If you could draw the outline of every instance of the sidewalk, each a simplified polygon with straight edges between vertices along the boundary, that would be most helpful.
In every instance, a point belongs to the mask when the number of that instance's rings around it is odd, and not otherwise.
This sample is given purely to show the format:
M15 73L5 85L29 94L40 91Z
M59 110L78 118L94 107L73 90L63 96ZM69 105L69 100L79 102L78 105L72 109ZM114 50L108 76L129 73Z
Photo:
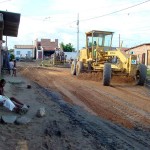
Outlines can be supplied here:
M36 115L37 110L41 107L42 107L41 104L38 103L37 99L40 98L40 95L37 94L36 88L34 83L32 83L28 80L18 75L17 77L13 77L9 75L5 75L1 78L4 78L6 80L6 84L4 88L4 94L8 97L14 97L18 99L20 101L25 104L30 105L29 111L24 115L22 116L25 116L31 119ZM20 117L20 115L14 112L12 112L1 106L0 109L0 118L3 115L14 115L18 117ZM31 88L29 89L28 90L27 85L31 85Z

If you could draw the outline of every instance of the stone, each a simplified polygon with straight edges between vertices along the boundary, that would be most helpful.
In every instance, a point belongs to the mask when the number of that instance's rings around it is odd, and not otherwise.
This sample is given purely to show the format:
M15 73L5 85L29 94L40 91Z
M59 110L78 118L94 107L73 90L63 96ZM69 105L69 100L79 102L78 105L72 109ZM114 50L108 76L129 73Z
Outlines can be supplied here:
M27 85L27 89L31 89L31 85Z
M30 122L31 120L32 119L24 116L23 116L19 118L17 118L16 123L17 124L26 124Z
M46 113L45 108L39 108L41 109L37 110L36 116L38 117L42 117L46 115Z
M10 115L4 115L1 117L2 121L3 122L7 124L12 124L16 121L17 117L18 116Z

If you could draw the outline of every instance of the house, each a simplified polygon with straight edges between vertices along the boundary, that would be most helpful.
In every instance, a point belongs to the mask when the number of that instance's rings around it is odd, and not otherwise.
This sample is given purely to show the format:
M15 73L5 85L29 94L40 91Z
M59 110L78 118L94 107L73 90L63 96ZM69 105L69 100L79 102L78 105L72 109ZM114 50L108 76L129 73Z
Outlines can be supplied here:
M6 45L4 48L2 44L5 42L3 39L3 36L8 36L17 37L18 33L18 30L20 22L20 17L21 15L17 13L14 13L6 11L0 11L0 70L1 70L3 66L3 68L8 68L8 64L9 60L8 59L8 54L7 41L6 39ZM1 71L0 72L1 75Z
M35 51L34 53L35 47L34 45L15 45L14 48L14 54L16 59L25 58L34 58L35 56Z
M44 57L48 57L55 52L55 51L58 47L58 39L55 39L55 41L51 41L51 39L41 39L41 41L38 41L38 39L35 40L35 45L36 59L43 59Z
M140 63L145 64L149 69L150 67L150 43L144 43L146 44L137 45L139 46L132 47L126 50L126 53L130 54L134 54L137 55L137 61Z

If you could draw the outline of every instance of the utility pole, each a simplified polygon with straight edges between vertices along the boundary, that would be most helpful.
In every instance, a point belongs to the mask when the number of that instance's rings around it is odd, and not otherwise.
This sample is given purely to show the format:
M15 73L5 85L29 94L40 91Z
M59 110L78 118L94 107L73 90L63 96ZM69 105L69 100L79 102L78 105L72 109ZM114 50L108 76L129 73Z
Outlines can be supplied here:
M77 21L77 50L79 53L79 14L78 12Z

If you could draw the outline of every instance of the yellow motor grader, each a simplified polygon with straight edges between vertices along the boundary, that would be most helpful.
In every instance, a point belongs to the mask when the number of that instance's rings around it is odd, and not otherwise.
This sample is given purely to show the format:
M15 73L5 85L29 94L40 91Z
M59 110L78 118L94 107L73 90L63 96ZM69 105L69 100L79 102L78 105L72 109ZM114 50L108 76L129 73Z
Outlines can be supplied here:
M92 31L86 33L86 47L82 49L79 51L77 59L72 62L71 67L71 74L79 76L78 75L83 72L99 71L103 72L103 85L105 86L109 86L110 84L111 79L112 75L117 75L124 76L135 77L136 83L139 85L144 85L146 78L147 69L145 65L143 64L137 64L137 56L135 55L130 55L121 50L121 48L114 49L111 47L112 43L113 32L92 30Z

